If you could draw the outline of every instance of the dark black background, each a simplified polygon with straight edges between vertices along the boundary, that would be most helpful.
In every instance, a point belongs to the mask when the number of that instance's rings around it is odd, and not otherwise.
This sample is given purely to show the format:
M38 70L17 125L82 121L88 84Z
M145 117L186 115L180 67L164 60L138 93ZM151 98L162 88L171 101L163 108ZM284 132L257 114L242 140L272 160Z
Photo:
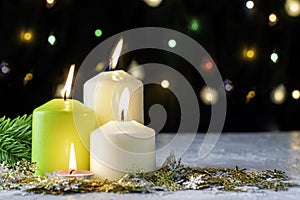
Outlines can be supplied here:
M58 84L62 84L65 80L67 71L71 63L76 63L78 67L92 49L102 41L117 33L133 28L151 26L168 28L179 31L193 38L203 46L215 61L223 78L231 80L234 86L234 90L227 94L227 116L223 131L255 131L296 130L300 128L299 118L300 102L292 98L290 94L295 89L300 88L300 64L299 60L300 50L300 17L290 17L284 10L284 0L254 1L255 5L254 9L248 10L245 6L245 0L214 0L210 1L200 0L163 0L161 5L156 8L149 7L141 0L108 1L90 0L57 0L53 7L47 8L45 0L0 0L0 62L5 61L11 70L8 74L0 74L0 116L14 117L27 113L32 113L33 109L39 106L53 98ZM162 132L176 132L180 119L180 109L173 93L156 85L145 86L145 113L154 104L159 103L165 106L168 113L168 120ZM171 66L180 71L183 66L187 68L189 64L184 60L173 54L156 50L142 50L123 55L120 61L125 70L133 58L141 64L151 62L157 62ZM281 83L285 85L288 96L284 103L279 105L273 103L270 98L270 92ZM202 103L199 98L201 117L198 130L202 132L207 129L210 115L210 107ZM204 84L200 77L194 75L188 69L185 73L197 95ZM242 47L256 47L256 59L250 61L242 58ZM33 30L33 38L32 42L25 42L20 39L21 30ZM199 31L194 32L189 28L189 24L192 19L198 19L200 23ZM279 19L276 25L269 27L268 15L275 12ZM46 41L50 33L55 33L57 42L53 47ZM279 56L279 63L271 63L270 55L275 50ZM250 90L254 90L257 95L247 103L246 96ZM28 72L33 74L33 79L24 84L24 78ZM94 32L99 27L103 32L102 37L95 37ZM149 123L149 116L145 114L145 123Z

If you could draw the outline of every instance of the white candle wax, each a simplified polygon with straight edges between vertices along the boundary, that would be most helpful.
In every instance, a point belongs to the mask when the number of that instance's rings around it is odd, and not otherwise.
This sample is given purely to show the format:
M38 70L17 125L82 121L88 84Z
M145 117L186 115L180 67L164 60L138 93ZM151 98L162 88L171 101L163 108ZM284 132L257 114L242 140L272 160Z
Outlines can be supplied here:
M143 102L143 86L142 82L122 70L116 70L101 73L87 81L84 85L84 104L89 107L95 111L96 116L99 126L103 125L109 121L119 119L119 115L120 113L118 108L120 103L120 98L122 91L123 93L124 88L128 88L131 95L129 103L128 112L127 116L124 120L126 121L131 120L135 120L141 123L145 122L144 121Z
M132 120L133 121L111 121L92 132L90 138L90 168L97 178L103 179L116 180L133 168L140 169L146 171L152 171L156 169L155 135L154 130Z

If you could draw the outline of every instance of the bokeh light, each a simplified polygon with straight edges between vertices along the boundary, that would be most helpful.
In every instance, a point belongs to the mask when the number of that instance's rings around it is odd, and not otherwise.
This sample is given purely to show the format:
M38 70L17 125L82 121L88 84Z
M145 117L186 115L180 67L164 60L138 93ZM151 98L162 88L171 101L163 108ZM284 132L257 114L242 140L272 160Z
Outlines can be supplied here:
M33 32L28 31L24 33L23 34L23 40L27 41L31 41L33 36L32 33Z
M299 90L294 90L292 93L292 97L295 99L299 99L300 98L300 94Z
M243 50L243 55L245 59L249 60L253 60L255 58L256 54L255 50L254 49L250 49L246 48Z
M280 104L284 103L284 102L286 98L286 89L284 85L282 84L281 84L276 87L274 89L271 93L271 98L272 102L276 104Z
M176 46L176 40L172 39L171 38L168 42L168 46L171 48L175 48Z
M48 43L52 45L54 45L56 41L56 37L52 34L50 35L49 35L48 39Z
M153 7L157 7L161 4L162 0L144 0L144 1L148 6Z
M252 91L249 91L246 97L246 101L248 102L256 96L256 94L254 90L250 90Z
M255 54L256 53L252 50L249 50L246 52L246 56L249 58L253 58Z
M246 2L246 6L248 9L252 9L254 6L254 2L250 0Z
M273 63L277 63L279 58L278 54L275 52L273 52L270 57L270 59L271 59Z
M273 13L269 15L269 20L271 23L275 23L277 20L277 16Z
M200 23L199 22L197 19L192 19L190 22L189 27L191 31L196 31L194 32L199 31L200 27Z
M226 91L227 92L231 92L234 88L234 87L231 81L227 79L224 81L224 87Z
M161 83L161 87L166 88L168 88L170 84L168 80L163 80Z
M218 93L216 89L211 87L205 86L201 89L200 93L200 97L203 103L207 105L212 105L217 103L218 99Z
M56 0L46 0L46 7L49 8L53 7L56 2Z
M104 70L105 66L106 65L102 62L100 62L96 65L96 69L95 67L96 71L100 71L99 72Z
M55 3L55 0L46 0L47 5L48 4L52 4Z
M96 29L94 33L96 37L101 37L102 35L102 30L98 29Z
M3 75L7 75L10 71L10 69L8 65L9 64L3 61L0 63L0 70L2 71L0 71Z
M209 71L213 68L213 64L212 61L208 60L210 61L205 62L203 66L203 68L205 71Z
M33 76L33 74L31 73L27 73L24 78L24 81L28 81L32 80Z
M286 0L285 5L285 9L288 15L292 17L296 17L300 15L300 1L298 0Z

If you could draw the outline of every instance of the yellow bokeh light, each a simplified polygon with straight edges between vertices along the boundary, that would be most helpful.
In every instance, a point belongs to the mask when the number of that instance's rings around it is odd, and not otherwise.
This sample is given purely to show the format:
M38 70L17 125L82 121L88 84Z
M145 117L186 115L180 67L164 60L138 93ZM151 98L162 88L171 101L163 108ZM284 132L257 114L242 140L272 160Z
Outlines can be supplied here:
M99 62L96 66L96 71L103 71L105 68L105 66L103 62Z
M252 90L248 92L250 93L247 94L247 99L251 99L255 97L256 94L255 91Z
M273 13L269 15L269 21L273 23L277 21L277 16Z
M274 89L271 93L271 100L276 104L280 104L284 103L284 102L286 98L286 89L284 85L282 84L279 85L275 88Z
M27 41L30 41L32 38L32 33L30 32L25 32L23 35L23 39Z
M54 4L55 2L55 0L46 0L47 4Z
M288 15L294 17L296 17L300 15L300 1L298 0L286 0L285 5L285 9Z
M217 90L214 88L208 86L204 86L201 90L200 93L200 97L202 101L205 105L212 105L217 103L219 95Z
M253 58L255 54L254 50L247 50L246 55L248 58Z
M170 84L168 80L163 80L161 83L161 87L166 88L168 88Z
M292 93L292 97L295 99L299 99L300 98L300 94L299 90L294 90Z
M25 77L24 76L24 81L28 81L32 80L33 76L33 74L31 73L27 73Z

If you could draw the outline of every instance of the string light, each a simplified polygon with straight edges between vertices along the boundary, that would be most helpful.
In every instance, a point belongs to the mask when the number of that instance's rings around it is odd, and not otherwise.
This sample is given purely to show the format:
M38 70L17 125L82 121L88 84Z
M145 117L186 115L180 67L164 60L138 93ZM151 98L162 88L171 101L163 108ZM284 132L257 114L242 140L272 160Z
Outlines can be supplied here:
M144 0L144 1L148 6L153 7L157 7L161 4L162 0Z
M268 18L269 20L269 26L273 26L277 23L278 19L277 15L273 13L271 13Z
M55 36L51 34L50 36L49 34L48 40L49 44L54 45L56 41L56 37Z
M7 63L3 61L3 62L0 63L0 67L2 74L8 74L10 72L10 68L9 68Z
M203 103L207 105L212 105L217 103L218 99L218 94L217 90L211 87L205 86L201 89L200 93L200 97Z
M171 38L168 42L168 46L171 48L175 48L176 46L176 40L172 39Z
M56 2L56 0L46 0L46 7L49 8L53 7Z
M170 84L168 80L163 80L161 83L161 87L165 88L165 89L169 87Z
M273 52L270 57L270 59L271 59L273 63L277 63L279 58L278 54L275 52Z
M285 9L288 15L292 17L296 17L300 15L300 1L298 0L286 0L285 5Z
M106 65L102 62L99 62L96 66L96 71L103 71L105 66Z
M255 58L255 50L253 49L244 49L243 53L244 57L245 58L249 60L251 60Z
M27 41L31 41L33 36L32 37L32 32L28 31L27 33L26 31L23 35L23 40Z
M286 89L284 85L282 84L279 85L275 88L274 89L271 93L271 100L276 104L281 104L285 101L286 97Z
M300 94L299 90L294 90L292 93L292 97L295 99L299 99L300 98Z
M277 21L277 16L273 13L269 15L269 21L273 23Z
M32 73L31 73L27 73L24 78L23 83L25 86L31 79L32 81L33 75Z
M101 37L102 35L102 30L98 29L96 29L94 33L96 37Z
M205 71L209 71L212 70L213 66L213 65L212 61L209 60L205 62L202 67Z
M234 87L231 81L227 79L224 81L224 87L227 92L231 92L232 91Z
M27 73L24 78L24 81L28 81L32 80L33 76L33 74L31 73Z
M256 96L256 94L254 90L250 90L252 91L249 91L246 97L246 102L248 102Z
M248 9L252 9L254 6L254 2L250 0L246 2L246 6Z
M55 3L55 0L46 0L47 5L48 4L52 4Z
M190 22L189 26L190 30L194 31L196 31L194 32L199 31L200 27L199 21L196 19L192 19Z

